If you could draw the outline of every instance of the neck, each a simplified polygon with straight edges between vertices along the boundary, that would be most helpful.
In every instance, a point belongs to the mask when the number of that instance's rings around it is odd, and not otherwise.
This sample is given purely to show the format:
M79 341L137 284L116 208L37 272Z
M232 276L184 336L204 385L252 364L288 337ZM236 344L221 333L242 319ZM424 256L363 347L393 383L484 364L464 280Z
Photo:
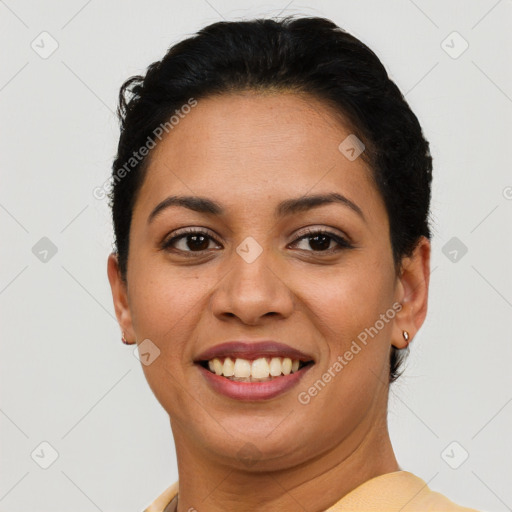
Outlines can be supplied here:
M178 512L185 512L189 510L206 510L210 512L231 511L244 512L259 510L274 512L285 510L326 510L355 488L374 477L399 470L391 444L385 419L378 424L369 425L363 433L358 429L332 449L298 465L274 471L245 471L220 463L199 452L197 446L187 435L187 431L172 423L179 469L179 489Z

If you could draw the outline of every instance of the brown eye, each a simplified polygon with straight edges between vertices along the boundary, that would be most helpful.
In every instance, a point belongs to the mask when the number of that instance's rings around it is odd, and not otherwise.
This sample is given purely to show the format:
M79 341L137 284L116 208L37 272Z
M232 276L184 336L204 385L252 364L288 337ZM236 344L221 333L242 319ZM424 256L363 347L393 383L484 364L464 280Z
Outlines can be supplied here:
M338 251L344 248L348 248L352 247L351 244L342 237L333 233L325 231L311 231L297 239L293 244L296 246L300 243L303 245L298 249L313 252L329 252L329 253ZM334 242L334 247L332 246L332 242Z
M199 251L208 249L209 244L210 242L209 237L199 234L201 235L185 235L184 239L185 241L186 247L192 251Z
M214 238L207 233L202 231L189 231L177 235L165 241L162 245L162 249L180 252L202 252L214 248L218 248L219 245ZM210 247L212 242L214 243L214 247Z

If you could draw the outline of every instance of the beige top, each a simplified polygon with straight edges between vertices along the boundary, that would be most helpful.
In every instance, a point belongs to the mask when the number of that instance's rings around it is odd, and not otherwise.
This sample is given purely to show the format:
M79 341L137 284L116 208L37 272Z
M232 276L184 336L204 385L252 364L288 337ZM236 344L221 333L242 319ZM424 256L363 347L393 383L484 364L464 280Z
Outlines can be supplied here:
M350 492L324 512L423 512L427 511L434 512L479 512L474 509L464 507L457 505L441 494L431 490L422 479L407 471L396 471L373 478L365 482ZM175 512L178 498L178 482L175 482L147 507L143 512Z

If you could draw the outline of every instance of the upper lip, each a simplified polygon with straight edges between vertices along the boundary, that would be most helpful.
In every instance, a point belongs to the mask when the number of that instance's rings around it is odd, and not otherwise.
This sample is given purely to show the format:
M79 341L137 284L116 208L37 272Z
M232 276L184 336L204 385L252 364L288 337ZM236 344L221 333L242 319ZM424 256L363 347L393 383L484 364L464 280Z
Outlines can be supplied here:
M250 360L260 357L288 357L293 360L308 361L312 361L313 357L299 350L278 342L269 340L267 341L231 341L222 343L209 348L197 356L193 362L207 361L215 358L230 357L238 357Z

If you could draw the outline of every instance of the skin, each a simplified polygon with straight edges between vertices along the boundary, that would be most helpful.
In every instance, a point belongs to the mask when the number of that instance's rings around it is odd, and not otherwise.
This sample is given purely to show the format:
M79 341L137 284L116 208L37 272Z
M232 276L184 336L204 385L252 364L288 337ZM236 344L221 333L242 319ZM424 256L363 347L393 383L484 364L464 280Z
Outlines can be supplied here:
M393 267L388 218L382 198L370 178L369 169L360 157L351 162L337 148L350 132L342 118L317 99L299 94L245 92L202 99L152 151L150 165L133 210L126 285L121 279L115 253L108 257L108 271L117 319L128 341L152 340L161 353L149 366L142 366L151 389L169 415L176 448L179 474L179 512L193 507L199 511L320 511L326 509L356 487L375 476L399 470L386 425L390 346L405 348L404 329L412 339L426 318L430 267L430 243L422 236L412 257L403 260L403 271L397 276ZM192 360L202 351L223 341L236 340L278 340L314 356L315 364L296 387L275 398L258 402L242 402L221 395L211 389ZM378 320L395 303L402 303L402 308L306 406L298 402L298 394L309 389L345 353L359 334ZM277 203L286 199L333 191L346 196L363 210L364 219L345 205L331 203L280 218L274 216ZM178 206L169 207L148 224L147 219L154 207L169 195L198 195L218 201L226 210L222 216L200 213ZM182 227L206 228L215 238L201 254L189 248L186 237L164 251L159 244ZM297 242L307 226L330 231L347 239L354 248L340 248L332 239L328 255L307 238ZM248 264L235 250L248 235L256 239L263 251L256 260ZM253 459L249 465L238 452L249 449Z

